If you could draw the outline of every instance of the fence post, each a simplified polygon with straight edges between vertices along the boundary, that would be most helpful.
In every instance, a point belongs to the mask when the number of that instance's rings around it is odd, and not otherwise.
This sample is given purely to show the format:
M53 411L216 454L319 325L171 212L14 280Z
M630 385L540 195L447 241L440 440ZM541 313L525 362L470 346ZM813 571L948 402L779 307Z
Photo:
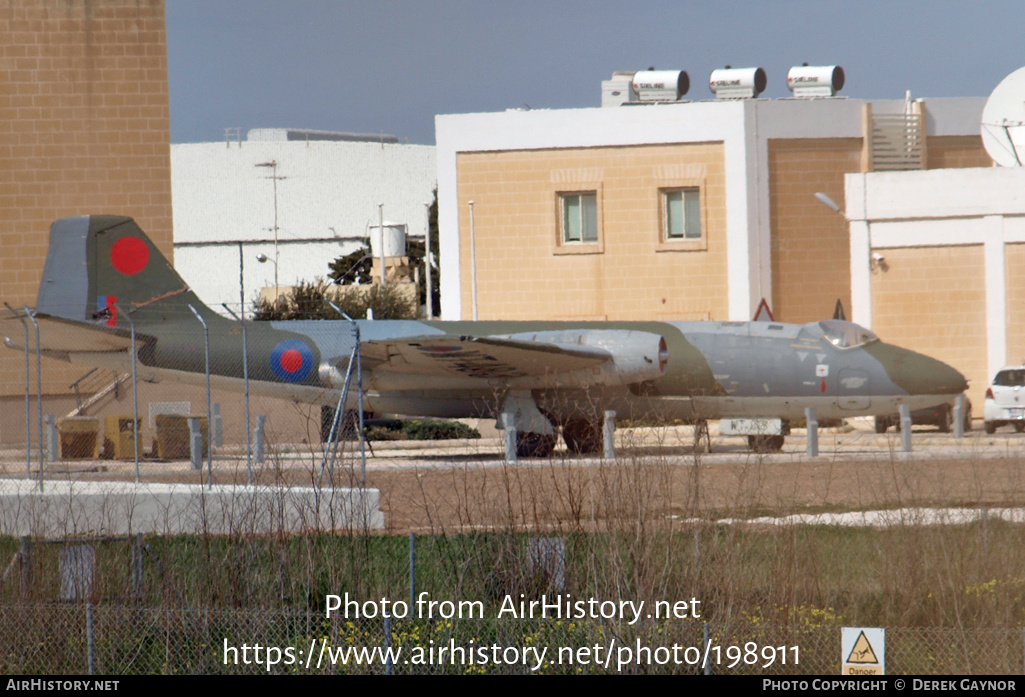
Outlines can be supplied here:
M517 463L517 434L515 413L511 412L503 412L501 416L503 427L505 451L505 460L510 463Z
M135 326L134 320L129 313L122 310L119 303L115 302L114 306L117 313L123 315L130 325L131 350L132 372L133 416L133 437L134 453L135 483L140 483L140 468L139 461L140 457L139 428L138 395L137 364L137 350Z
M46 461L50 463L56 463L60 458L60 448L59 437L56 425L56 418L52 415L48 414L44 416L45 431Z
M709 660L710 648L709 650L710 640L710 631L708 621L703 624L703 656L705 657L703 671L705 675L712 675L711 667Z
M250 437L250 427L251 423L250 410L250 399L248 363L248 347L247 330L245 320L245 307L243 273L243 242L238 243L239 256L240 300L241 300L240 311L241 315L237 315L223 302L222 307L234 318L240 322L242 336L244 399L246 422L244 433L247 461L247 485L252 485L252 443Z
M391 617L390 613L386 612L384 614L384 644L386 659L386 675L392 675L393 671L393 668L391 656Z
M906 404L902 404L898 406L901 429L902 448L904 452L912 452L912 447L911 434L912 428L912 421L910 413L910 406Z
M26 479L31 479L31 448L30 425L31 418L30 413L30 370L29 347L29 337L28 326L24 318L19 315L10 304L4 301L4 304L11 313L19 320L23 327L24 331L24 352L25 374L25 423L26 445Z
M199 418L188 418L187 421L190 437L189 441L190 447L190 459L192 470L202 471L203 465L203 440L200 422Z
M266 455L265 440L265 427L267 419L267 415L258 415L256 418L256 423L253 429L252 440L253 461L257 464L264 464Z
M209 428L209 436L211 449L218 448L223 446L223 436L221 410L219 402L211 405L211 418Z
M212 488L213 417L212 412L209 337L209 331L207 323L191 303L188 307L203 327L204 343L206 396L208 435L208 487ZM200 434L200 454L197 461L196 454L192 454L193 468L202 470L202 439ZM195 439L194 433L189 445L194 445ZM193 425L190 419L190 432Z
M366 443L364 417L364 400L363 375L361 359L362 354L361 347L361 332L358 323L343 311L334 303L328 299L327 303L338 313L349 322L352 330L354 343L353 354L355 359L358 396L358 434L360 447L361 467L360 487L365 487L366 481L366 454L365 449ZM372 319L372 311L368 309L368 319ZM349 382L348 370L347 368L346 389ZM382 243L383 241L383 227L382 229ZM382 279L384 271L382 268Z
M603 431L603 457L608 460L615 460L615 444L614 437L616 412L613 410L606 410L604 414Z
M960 439L964 437L965 433L964 423L966 400L964 392L956 398L953 410L953 434L955 439Z
M21 536L20 540L19 557L20 585L20 594L22 602L28 602L30 598L31 568L31 555L32 543L29 536Z
M37 399L38 425L39 433L39 459L40 463L39 482L39 490L43 493L44 487L44 465L43 422L42 392L41 385L41 356L40 335L39 326L34 314L26 305L23 305L26 315L34 326L36 342L35 341L36 365Z
M86 603L86 622L87 644L87 663L89 675L95 675L95 653L94 632L93 609L92 603Z
M143 554L144 550L143 533L137 533L131 540L132 568L132 592L133 598L138 602L142 601L144 590L144 580L143 575L144 567Z
M815 408L813 407L805 407L807 439L806 451L808 456L813 457L817 456L819 452L818 429L818 425Z
M410 597L410 606L411 612L415 605L415 533L411 532L409 536L409 575Z

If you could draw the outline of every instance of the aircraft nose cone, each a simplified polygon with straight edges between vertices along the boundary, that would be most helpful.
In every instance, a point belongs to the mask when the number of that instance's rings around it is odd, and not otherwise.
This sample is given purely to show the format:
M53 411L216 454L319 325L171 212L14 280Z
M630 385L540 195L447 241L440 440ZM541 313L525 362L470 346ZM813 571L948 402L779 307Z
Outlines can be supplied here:
M958 370L943 362L916 352L883 344L879 353L873 352L883 365L892 381L911 395L951 395L958 394L966 390L968 386L967 380Z
M919 359L921 363L914 371L912 379L912 388L924 394L934 393L941 394L958 394L968 389L968 382L962 373L946 363L922 355Z

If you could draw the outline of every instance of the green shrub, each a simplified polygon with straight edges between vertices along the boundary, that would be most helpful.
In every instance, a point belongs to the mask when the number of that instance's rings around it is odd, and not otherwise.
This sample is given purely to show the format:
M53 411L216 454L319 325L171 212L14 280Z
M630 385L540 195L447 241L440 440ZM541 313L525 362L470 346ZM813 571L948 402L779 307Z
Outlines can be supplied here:
M407 439L414 440L476 439L480 438L480 432L458 421L436 420L411 420L405 422L402 428L403 433Z
M366 429L366 436L368 440L378 441L397 440L437 440L460 439L480 439L480 433L475 429L469 427L459 421L439 420L418 420L405 421L391 420L378 420Z

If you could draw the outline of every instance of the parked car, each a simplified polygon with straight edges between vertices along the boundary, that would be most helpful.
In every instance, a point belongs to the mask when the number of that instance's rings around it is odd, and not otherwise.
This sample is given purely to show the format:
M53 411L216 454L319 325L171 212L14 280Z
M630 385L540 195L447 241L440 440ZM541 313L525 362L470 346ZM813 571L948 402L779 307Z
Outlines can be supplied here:
M998 371L986 393L984 405L984 426L986 434L992 434L999 426L1012 425L1018 433L1025 431L1025 366L1007 366Z
M954 402L949 402L936 405L932 407L916 410L911 412L912 425L932 425L937 427L940 432L948 433L953 430L953 418ZM900 430L900 418L898 414L875 416L875 432L884 434L891 425ZM970 431L972 426L972 409L970 400L966 398L963 415L964 432Z

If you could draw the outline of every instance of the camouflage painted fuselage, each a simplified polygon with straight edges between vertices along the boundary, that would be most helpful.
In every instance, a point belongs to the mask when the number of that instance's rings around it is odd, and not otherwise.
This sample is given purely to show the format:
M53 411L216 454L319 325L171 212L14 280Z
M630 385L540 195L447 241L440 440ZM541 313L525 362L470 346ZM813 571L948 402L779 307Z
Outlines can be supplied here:
M802 325L756 322L498 322L343 321L237 322L213 312L199 300L130 217L88 216L55 222L35 313L43 322L42 349L47 355L82 364L128 371L131 367L131 330L136 331L137 367L141 380L204 383L208 347L211 379L216 386L242 390L246 364L251 393L332 405L338 401L359 331L366 409L377 412L450 417L495 416L510 393L533 402L556 424L613 409L621 416L660 416L686 419L732 417L802 418L805 407L815 407L820 418L892 413L900 403L920 408L952 400L968 387L963 376L950 366L915 352L888 345L857 325L832 320ZM22 328L9 319L5 334L16 346ZM353 390L347 407L357 404Z

